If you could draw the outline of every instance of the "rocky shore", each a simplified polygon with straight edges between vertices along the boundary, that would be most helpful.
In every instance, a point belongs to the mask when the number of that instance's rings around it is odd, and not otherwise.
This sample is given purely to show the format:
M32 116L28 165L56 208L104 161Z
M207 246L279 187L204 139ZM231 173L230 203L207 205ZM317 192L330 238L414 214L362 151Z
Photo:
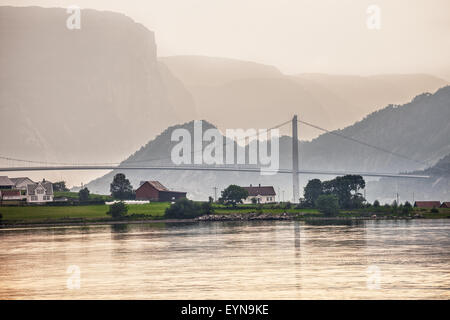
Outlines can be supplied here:
M389 216L383 215L369 214L362 216L329 216L331 217L317 216L312 217L310 216L306 216L300 213L286 213L286 212L278 214L264 213L259 213L253 212L255 213L227 214L219 214L205 215L195 218L196 221L242 221L265 220L300 220L298 219L307 220L395 220L399 219L406 220L421 218L423 218L423 216L417 214L413 216Z
M266 213L268 214L260 213L256 213L234 214L225 214L219 215L221 214L204 215L195 219L198 221L239 221L262 220L291 220L302 215L298 214L292 214L284 212L285 213L277 214Z

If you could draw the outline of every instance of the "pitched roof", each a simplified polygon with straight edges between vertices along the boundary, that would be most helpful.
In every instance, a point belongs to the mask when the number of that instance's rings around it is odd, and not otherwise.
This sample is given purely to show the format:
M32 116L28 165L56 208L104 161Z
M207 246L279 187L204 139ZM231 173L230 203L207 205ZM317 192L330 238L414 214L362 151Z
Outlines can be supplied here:
M169 189L168 189L158 181L147 181L147 183L148 183L153 186L153 187L159 191L169 191Z
M435 207L437 208L441 205L440 201L416 201L414 204L415 207L424 208L431 208Z
M250 186L248 187L243 187L244 189L248 191L248 195L251 196L259 196L257 195L264 196L275 196L276 194L274 189L273 186Z
M14 183L6 176L0 176L0 186L14 186Z
M51 182L45 181L46 182L41 182L30 184L27 185L27 194L30 195L35 195L35 192L39 185L42 185L40 186L44 187L45 193L47 195L52 195L53 193L53 186Z
M19 177L17 178L10 178L10 179L14 184L16 186L27 180L32 181L30 178L26 177Z
M442 207L450 208L450 202L443 202L441 206Z

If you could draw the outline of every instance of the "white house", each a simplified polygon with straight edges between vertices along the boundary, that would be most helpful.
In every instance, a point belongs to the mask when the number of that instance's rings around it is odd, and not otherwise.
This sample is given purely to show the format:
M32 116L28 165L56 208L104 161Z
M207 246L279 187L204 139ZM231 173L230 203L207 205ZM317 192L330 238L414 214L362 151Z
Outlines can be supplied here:
M41 182L35 183L27 185L27 202L32 203L39 203L52 202L53 200L53 188L52 183L44 180Z
M16 189L26 191L28 183L29 184L33 184L36 183L29 178L27 177L20 177L18 178L10 178L10 179L14 184L14 189Z
M0 189L4 190L7 189L13 189L14 185L14 182L10 180L7 176L0 176Z
M274 189L273 186L254 186L250 185L249 187L243 187L248 193L248 197L242 201L245 204L250 204L254 202L252 201L256 201L256 203L269 203L276 202L276 194Z

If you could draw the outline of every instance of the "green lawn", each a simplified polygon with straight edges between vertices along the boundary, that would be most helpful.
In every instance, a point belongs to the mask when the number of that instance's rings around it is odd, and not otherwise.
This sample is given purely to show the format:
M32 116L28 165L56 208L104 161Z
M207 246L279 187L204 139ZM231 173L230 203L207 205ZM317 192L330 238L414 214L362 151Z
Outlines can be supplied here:
M14 221L27 221L50 220L73 218L96 219L107 219L111 217L106 213L110 207L106 205L90 205L86 206L48 206L0 207L0 212L3 216L3 220ZM128 214L142 214L147 215L150 217L160 217L164 215L165 208L169 207L169 203L151 203L147 204L134 204L128 205Z
M70 219L103 220L107 220L111 217L105 213L109 210L109 205L89 205L85 206L26 206L20 207L8 206L0 207L0 211L4 221L19 222L40 222ZM134 204L128 205L128 215L136 214L135 219L160 219L164 216L165 210L171 204L167 202L155 202L146 204ZM255 205L240 205L235 209L214 203L214 214L237 214L248 213L257 211ZM316 209L291 209L271 208L271 205L263 205L262 213L268 213L279 214L285 212L292 213L315 214L319 214ZM450 218L450 209L439 209L439 213L432 213L427 209L414 209L413 214L419 213L426 218ZM340 216L357 216L366 215L371 211L368 209L361 209L357 210L342 210ZM378 212L372 210L371 212L380 215L393 215L383 209Z

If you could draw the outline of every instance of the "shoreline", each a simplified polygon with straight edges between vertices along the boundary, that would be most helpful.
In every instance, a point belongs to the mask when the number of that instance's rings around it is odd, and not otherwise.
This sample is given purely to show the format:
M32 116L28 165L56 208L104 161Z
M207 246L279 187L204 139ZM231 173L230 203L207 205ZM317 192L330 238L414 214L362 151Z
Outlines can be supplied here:
M45 220L32 222L18 221L17 223L9 221L3 221L0 225L0 229L29 228L65 227L76 226L89 226L108 225L131 224L174 223L217 222L248 221L331 221L335 220L344 221L379 220L404 220L425 219L429 220L438 219L447 219L444 217L402 216L388 216L384 215L380 216L373 215L369 216L332 216L328 217L324 216L307 216L299 214L291 214L287 213L279 214L267 214L248 213L244 214L220 214L206 215L191 219L146 219L134 220L130 219L116 220L93 220L71 221L64 220L46 221Z

